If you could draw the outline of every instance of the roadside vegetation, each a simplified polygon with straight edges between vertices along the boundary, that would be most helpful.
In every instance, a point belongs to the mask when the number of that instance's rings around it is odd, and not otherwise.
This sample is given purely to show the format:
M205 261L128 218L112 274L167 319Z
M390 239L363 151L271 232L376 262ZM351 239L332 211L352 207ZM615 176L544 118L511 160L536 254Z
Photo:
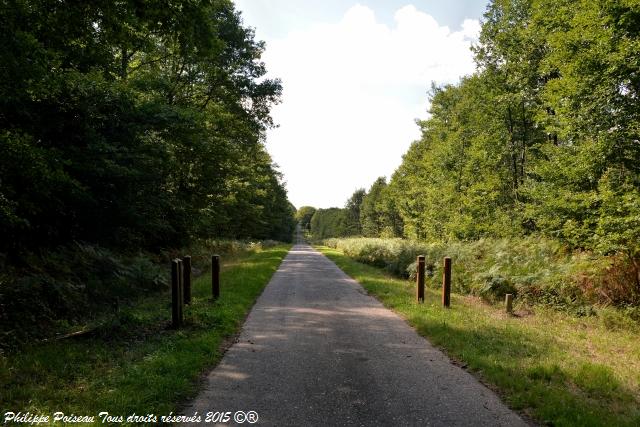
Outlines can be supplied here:
M221 275L221 296L216 302L211 301L211 274L202 274L192 282L192 304L185 307L185 327L179 330L171 329L171 292L165 291L142 297L136 304L122 307L110 321L102 323L90 334L26 346L19 351L0 355L0 408L3 414L7 411L49 414L60 410L66 414L93 415L105 410L114 415L167 415L178 410L181 404L195 395L200 375L215 364L221 358L224 342L238 330L246 315L288 251L289 245L269 245L265 249L258 246L237 251L227 250L223 260ZM208 251L194 254L194 260L210 256ZM206 268L203 262L197 262L201 269Z
M282 88L278 79L264 78L267 71L261 58L265 45L256 39L231 1L201 2L172 1L140 2L102 1L94 2L8 0L0 9L0 148L0 409L7 411L98 413L99 409L121 414L169 412L193 392L198 375L218 360L221 341L233 333L286 252L286 247L241 242L290 241L295 227L294 212L281 175L264 146L265 133L273 124L269 111L279 100ZM193 255L194 274L207 272L212 253L220 253L227 264L222 274L222 298L213 304L208 299L208 278L202 274L194 283L194 303L186 309L186 329L169 330L168 262L176 256Z
M411 243L378 245L383 254L358 253L358 242L351 242L345 250L405 275L408 260L399 260L388 252L399 251L399 258L416 254L409 248L417 246L426 253L460 252L458 266L473 269L457 275L467 275L459 284L466 291L481 285L492 289L516 287L521 294L543 288L540 298L575 299L579 304L595 302L637 310L640 287L640 65L640 5L637 1L541 0L492 0L486 8L479 39L473 48L477 70L453 85L433 86L429 98L429 119L419 121L422 136L411 145L392 177L376 179L368 189L357 188L342 208L317 209L308 224L312 238L319 240L336 237L406 238Z
M515 305L515 316L508 316L501 304L491 304L477 296L452 294L451 309L441 307L440 275L428 280L424 304L415 303L415 283L392 275L381 266L366 265L351 258L340 250L322 246L318 248L386 306L397 312L435 345L443 349L456 363L472 372L501 395L508 405L545 425L564 426L637 426L640 422L640 327L606 308L598 309L597 315L579 317L540 305L530 307L521 301ZM454 282L464 281L464 272L454 269Z
M109 323L122 314L122 308L131 307L139 303L141 298L152 296L169 289L169 268L171 259L191 254L194 273L206 272L210 265L210 256L217 253L227 258L239 256L246 252L275 245L275 241L247 242L232 240L201 240L183 249L164 250L158 253L140 252L128 255L90 244L78 244L53 250L41 256L30 255L23 267L8 267L0 273L0 303L2 307L0 314L0 351L11 352L21 348L25 344L75 332L92 330L104 323Z
M281 175L264 146L265 131L273 125L269 109L280 100L281 86L277 79L264 78L267 71L260 58L264 49L231 1L203 2L168 1L146 2L9 1L0 8L0 102L0 353L41 351L29 344L77 329L101 330L106 322L126 322L127 313L135 313L140 299L166 297L169 260L174 256L240 252L247 244L226 248L223 241L290 241L295 226L294 213ZM88 340L100 348L101 342Z
M522 304L541 304L579 316L595 316L599 308L608 308L601 312L632 324L640 321L640 291L635 284L635 271L621 254L606 256L587 251L571 250L559 241L539 236L528 236L519 238L488 238L467 242L456 241L431 243L397 238L334 238L323 241L326 246L337 249L354 260L381 268L398 277L405 278L415 278L416 260L417 255L425 255L427 273L432 279L434 286L438 286L442 275L442 260L446 255L453 259L453 291L463 295L474 295L491 302L501 301L506 293L512 293Z

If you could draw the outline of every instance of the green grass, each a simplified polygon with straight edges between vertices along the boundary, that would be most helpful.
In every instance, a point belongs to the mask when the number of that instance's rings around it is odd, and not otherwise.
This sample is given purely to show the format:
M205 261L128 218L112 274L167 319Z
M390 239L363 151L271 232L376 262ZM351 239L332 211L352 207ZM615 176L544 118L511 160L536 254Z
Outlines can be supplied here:
M179 409L179 405L197 394L199 375L219 362L223 341L237 332L246 315L290 248L282 245L271 248L243 254L223 263L221 274L221 298L213 303L210 298L210 275L203 275L195 280L192 286L193 302L185 310L186 326L178 331L170 329L170 294L166 292L147 297L133 307L123 309L118 319L99 329L96 335L88 338L76 338L24 348L17 353L0 356L0 419L6 411L48 414L58 411L83 415L96 415L103 410L115 415L147 414L166 415Z
M452 258L455 277L452 290L461 294L471 294L485 298L503 299L506 293L517 294L521 300L526 299L531 303L552 306L557 309L584 315L590 314L594 305L614 305L622 309L630 320L640 321L640 290L636 285L636 270L633 262L622 254L604 255L582 250L573 251L560 241L533 235L525 237L501 238L487 238L471 241L428 242L396 238L368 238L358 237L326 239L322 244L340 251L354 260L377 267L381 267L399 277L407 277L415 274L416 256L424 254L427 268L437 276L441 275L442 259L446 255Z
M415 285L409 281L392 277L380 268L362 264L348 257L338 250L325 247L317 247L386 306L403 316L417 331L446 352L451 358L467 365L468 369L500 394L509 406L545 424L557 426L640 426L640 334L637 329L616 321L615 311L608 316L605 310L600 316L580 318L537 306L532 313L516 306L516 312L520 317L506 315L501 306L488 304L476 297L452 295L452 308L441 308L439 290L427 288L425 304L415 303Z

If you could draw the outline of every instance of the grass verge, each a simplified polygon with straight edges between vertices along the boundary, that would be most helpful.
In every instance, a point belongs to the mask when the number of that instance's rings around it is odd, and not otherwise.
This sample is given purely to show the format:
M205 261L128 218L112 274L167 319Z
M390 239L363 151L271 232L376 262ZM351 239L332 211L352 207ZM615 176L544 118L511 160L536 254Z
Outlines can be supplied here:
M338 250L325 247L316 247L386 306L403 316L417 331L443 350L453 359L464 365L488 385L498 391L509 406L546 425L563 426L640 426L640 333L636 330L604 322L601 318L580 318L548 309L536 308L535 312L523 311L517 316L507 316L502 307L487 304L476 297L452 295L452 307L448 309L441 308L439 291L427 288L424 305L415 303L415 285L409 281L392 277L382 269L362 264L348 257Z
M98 413L104 411L116 416L141 415L168 415L179 408L180 403L196 395L199 376L220 360L223 341L237 332L249 310L287 253L290 246L281 245L276 247L243 254L224 262L221 271L221 298L213 303L210 298L210 275L204 275L194 280L192 287L193 302L185 311L186 327L177 331L170 329L170 294L165 292L143 299L133 307L124 308L116 320L100 329L90 337L70 339L24 348L19 352L0 357L0 416L3 420L6 411L48 415L60 411L66 414L93 415L99 424Z

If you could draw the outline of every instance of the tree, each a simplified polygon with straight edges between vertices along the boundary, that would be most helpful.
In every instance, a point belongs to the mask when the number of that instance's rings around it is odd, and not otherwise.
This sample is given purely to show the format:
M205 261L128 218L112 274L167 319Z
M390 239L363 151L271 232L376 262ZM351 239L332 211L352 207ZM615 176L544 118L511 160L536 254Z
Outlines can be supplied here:
M346 226L347 217L345 209L335 208L329 208L327 209L318 209L316 211L311 219L311 233L314 238L318 239L322 239L334 237L341 237L346 236L347 231Z
M494 86L493 76L480 75L464 78L458 86L433 87L431 99L431 118L420 122L423 137L412 145L392 179L388 191L392 196L393 208L401 219L404 234L408 237L423 239L471 239L489 235L501 235L517 233L520 228L517 199L517 192L514 192L511 144L495 143L510 139L508 122L504 120L508 107L494 100L501 95L501 88Z
M365 237L378 237L381 235L384 225L382 210L380 209L380 205L382 198L382 194L387 185L385 177L379 177L372 185L371 187L364 197L360 207L360 220L362 227L362 232Z
M488 7L479 43L475 48L478 71L457 84L432 88L430 118L420 122L422 137L410 147L391 180L388 191L402 220L405 236L423 239L464 239L538 232L561 239L574 248L585 248L605 253L624 252L636 266L639 252L637 211L634 207L640 192L640 102L640 61L637 53L640 46L640 3L624 1L607 1L493 0ZM376 233L376 216L367 212L371 233ZM366 211L380 213L381 209L368 206Z
M356 190L347 201L345 205L346 215L346 222L345 226L347 235L362 235L362 228L360 222L360 210L362 202L366 194L365 189L361 188Z
M0 8L0 40L4 48L0 55L0 141L0 232L3 236L0 250L30 250L79 240L112 246L155 249L186 244L191 239L205 236L228 237L285 237L293 219L282 180L263 146L264 131L273 124L268 113L281 94L280 82L264 77L266 70L260 59L265 45L254 40L253 30L242 25L241 17L230 1L200 2L161 0L150 2L74 2L15 0Z
M560 2L553 4L554 13L548 13L550 1L541 0L533 3L532 26L545 35L548 53L541 64L550 77L541 95L549 110L554 112L553 121L543 120L558 136L556 143L546 145L536 165L534 178L529 183L526 194L529 198L528 213L539 228L546 233L561 238L575 247L592 248L606 252L621 251L638 256L638 243L632 236L638 233L636 215L628 203L636 198L640 187L640 132L638 126L640 119L640 63L637 53L640 43L640 5L636 2L601 1Z
M310 226L311 219L316 211L315 207L307 206L303 206L297 210L296 215L296 219L300 225L301 229L306 231L310 231L311 225Z

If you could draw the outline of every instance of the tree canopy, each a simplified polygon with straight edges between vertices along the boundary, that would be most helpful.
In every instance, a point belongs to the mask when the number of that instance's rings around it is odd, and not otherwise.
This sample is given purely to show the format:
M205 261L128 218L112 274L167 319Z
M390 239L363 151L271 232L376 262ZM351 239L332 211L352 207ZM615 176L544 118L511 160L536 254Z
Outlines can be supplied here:
M303 230L308 231L310 230L310 225L311 219L316 211L315 207L307 206L303 206L298 209L296 213L295 218L298 222Z
M311 219L310 226L311 233L315 238L322 239L334 237L339 237L347 235L348 227L347 229L348 220L347 211L344 209L333 207L335 208L321 209L317 209Z
M125 247L155 248L181 245L195 237L270 238L287 240L293 231L293 209L288 201L283 181L263 145L264 131L273 125L268 111L280 99L281 82L264 77L266 70L260 58L264 48L229 0L193 2L168 0L145 2L103 0L88 2L41 0L8 0L0 10L0 64L0 232L3 236L0 250L43 247L79 240Z
M538 233L562 240L570 247L597 251L606 254L622 251L637 261L640 256L640 64L640 3L632 0L581 1L521 0L494 0L488 5L482 25L479 43L473 48L478 70L455 85L433 86L430 92L430 118L419 122L422 137L413 143L388 183L382 178L375 181L360 205L360 228L365 236L402 235L409 238L435 240L470 240L485 237L504 237Z

